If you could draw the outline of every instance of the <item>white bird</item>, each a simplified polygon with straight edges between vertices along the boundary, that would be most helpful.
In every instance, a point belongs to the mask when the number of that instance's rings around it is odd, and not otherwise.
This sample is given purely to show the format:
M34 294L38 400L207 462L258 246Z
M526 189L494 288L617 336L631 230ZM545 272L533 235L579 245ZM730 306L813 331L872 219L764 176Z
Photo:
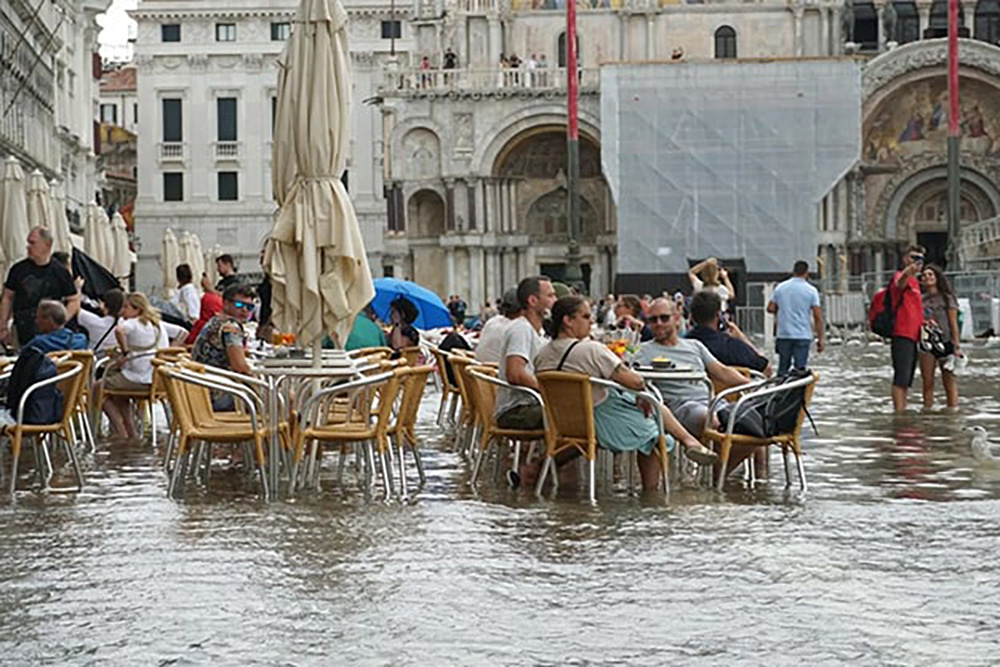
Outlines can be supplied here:
M996 336L991 336L986 339L984 347L990 349L1000 348L1000 337Z
M973 458L979 462L985 462L1000 463L1000 454L993 452L993 446L989 441L986 429L982 426L976 425L962 429L974 433L970 446Z

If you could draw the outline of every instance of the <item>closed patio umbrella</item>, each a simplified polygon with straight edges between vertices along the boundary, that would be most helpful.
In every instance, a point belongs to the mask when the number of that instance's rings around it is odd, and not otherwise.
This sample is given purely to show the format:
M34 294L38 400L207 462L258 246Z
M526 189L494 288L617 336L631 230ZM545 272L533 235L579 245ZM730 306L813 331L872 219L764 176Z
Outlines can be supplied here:
M177 287L175 271L176 267L179 263L179 250L177 238L171 229L167 228L164 233L162 240L162 248L160 260L162 271L162 278L164 293L169 294Z
M85 246L84 250L89 257L106 268L108 268L104 261L104 236L101 228L102 222L102 211L100 206L96 202L92 202L87 205L84 234Z
M200 290L200 279L205 267L204 252L200 237L197 233L190 233L191 247L189 261L196 288Z
M341 343L346 340L358 312L374 297L374 290L365 250L351 201L339 177L343 174L350 136L349 109L351 84L347 40L347 15L339 0L300 0L295 26L279 61L278 90L273 153L273 191L280 209L272 230L264 263L273 283L273 318L280 330L294 332L302 344L318 346L325 334L336 335Z
M28 179L27 200L27 215L29 228L40 226L52 230L53 217L50 198L49 185L44 175L40 170L36 169L30 175ZM53 241L53 248L55 251L55 245Z
M0 238L3 252L2 281L13 264L27 256L26 247L27 237L30 230L27 217L27 204L25 176L18 160L12 156L5 160L2 184L2 207L0 207Z
M55 180L50 185L50 209L52 216L52 223L51 230L53 237L53 251L70 252L74 249L68 220L65 209L65 192L63 186Z
M114 275L126 286L131 272L132 254L129 244L128 230L124 218L117 211L111 219L111 224L113 235L113 250L114 260L109 267Z
M101 219L101 224L100 228L103 236L103 243L104 255L102 259L103 264L111 270L115 261L115 239L111 221L105 209L100 207Z
M211 247L208 252L204 253L203 259L204 263L204 272L207 276L210 284L214 286L218 283L219 279L215 258L222 254L221 247L217 244Z

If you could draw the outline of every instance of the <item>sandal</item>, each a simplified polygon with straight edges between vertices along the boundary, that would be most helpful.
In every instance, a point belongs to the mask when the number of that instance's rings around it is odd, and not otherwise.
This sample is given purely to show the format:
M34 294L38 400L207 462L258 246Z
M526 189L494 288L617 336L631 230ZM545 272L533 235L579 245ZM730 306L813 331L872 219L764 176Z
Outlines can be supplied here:
M716 453L700 444L697 448L688 447L683 450L686 457L695 463L701 465L714 465L718 458Z

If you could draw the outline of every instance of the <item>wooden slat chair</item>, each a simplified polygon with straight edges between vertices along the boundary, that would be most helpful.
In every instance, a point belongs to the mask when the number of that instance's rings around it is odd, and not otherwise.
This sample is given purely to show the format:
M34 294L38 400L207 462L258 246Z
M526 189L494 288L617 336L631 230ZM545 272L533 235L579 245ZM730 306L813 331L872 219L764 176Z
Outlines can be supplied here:
M460 391L456 383L449 379L447 372L448 365L447 354L435 347L431 347L430 350L435 359L439 381L441 386L441 401L439 407L436 423L442 426L442 418L446 417L451 420L456 408L456 402L460 397Z
M39 444L38 439L47 436L61 437L77 480L77 493L82 489L84 479L74 447L74 436L72 423L78 409L85 380L83 363L67 359L57 364L57 374L52 378L34 383L26 390L21 399L15 417L17 421L12 425L4 426L0 433L10 437L12 462L10 474L9 491L11 495L15 494L20 454L24 438L33 437L36 466L43 466L40 470L44 488L48 488L53 473L48 450L44 443ZM24 423L24 410L30 396L42 388L53 384L57 385L63 396L63 409L60 421L49 424L37 425Z
M303 407L301 415L305 422L298 432L295 448L296 460L301 461L305 454L305 444L310 443L309 459L305 467L307 478L313 476L315 487L319 488L319 471L322 446L327 443L337 445L364 443L371 471L376 471L374 452L371 445L374 441L382 467L384 487L387 499L393 493L387 456L389 448L388 433L392 418L392 410L405 366L392 371L366 377L346 383L325 388L310 397ZM373 397L376 386L380 388L379 409L375 421L330 423L322 419L321 402L330 397L343 396L351 398L358 392L369 392Z
M91 395L93 387L95 368L95 355L92 349L70 351L69 358L74 361L79 361L83 366L83 384L80 399L75 411L75 419L80 431L80 440L92 451L95 447L95 441L91 416L92 409L91 402Z
M713 414L718 402L724 400L729 400L734 395L738 397L731 410L729 420L722 430L706 428L702 438L703 442L718 445L719 459L718 463L717 490L722 491L727 474L733 445L755 448L776 445L781 447L785 473L786 487L790 485L790 477L787 458L789 448L794 453L801 491L806 491L807 485L801 457L801 428L819 375L813 372L809 377L779 385L761 387L756 383L740 387L731 388L719 393L710 405L709 412ZM765 396L779 391L798 388L804 386L804 402L791 432L764 438L733 433L736 417L742 406L749 398Z
M408 445L413 455L419 478L419 486L423 487L426 482L426 477L415 429L420 407L428 380L434 371L433 365L425 365L412 368L407 367L400 372L400 391L401 397L394 422L390 426L386 434L398 447L400 475L400 491L403 498L407 497L407 484L406 480L404 446Z
M366 347L348 351L347 356L354 359L365 357L379 356L385 358L391 356L393 352L392 348L383 346L377 347Z
M419 366L424 354L424 349L418 345L414 345L403 348L399 350L401 357L406 360L407 364L411 367Z
M179 431L176 448L176 462L171 473L167 496L174 497L187 472L189 453L194 442L200 441L209 445L208 458L210 463L210 449L212 444L238 444L253 442L252 454L256 464L263 496L269 497L267 481L264 441L267 431L258 413L257 403L249 390L224 378L199 375L188 370L163 365L156 372L162 374L173 413L176 417ZM211 414L211 400L208 392L203 390L214 389L234 396L235 400L242 402L250 416L249 423L228 422L206 419L204 415ZM206 465L206 475L210 466Z
M596 502L596 464L598 443L593 411L593 384L599 384L638 395L650 401L657 401L654 396L645 392L634 392L613 382L595 379L583 374L555 371L544 371L536 374L545 403L546 427L546 456L536 486L536 494L540 496L547 475L554 467L555 457L565 451L575 449L587 460L589 474L588 489L590 501ZM666 437L657 411L657 421L660 426L660 435L657 442L657 454L661 462L663 488L668 492L668 470L669 460L666 448Z
M487 456L490 447L502 443L513 444L513 459L510 471L515 476L518 472L522 442L543 442L546 434L545 430L531 430L505 429L497 425L494 414L495 410L497 388L502 386L527 393L544 406L544 401L540 395L529 388L512 386L498 378L498 369L492 366L474 365L466 367L466 375L474 380L472 389L476 394L473 404L478 413L482 428L479 438L478 449L470 484L474 488L476 484L482 464Z

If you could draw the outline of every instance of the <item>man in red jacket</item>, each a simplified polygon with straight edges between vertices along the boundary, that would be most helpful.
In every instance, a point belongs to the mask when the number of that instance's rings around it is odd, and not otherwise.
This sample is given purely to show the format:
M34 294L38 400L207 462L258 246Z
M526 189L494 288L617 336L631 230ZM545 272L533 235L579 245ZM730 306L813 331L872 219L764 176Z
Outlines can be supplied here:
M920 245L910 245L903 256L903 268L896 272L890 286L891 307L895 309L895 318L891 341L891 353L893 369L892 396L894 410L898 413L905 411L907 404L907 394L912 383L918 357L918 345L923 319L923 310L920 286L916 277L922 270L926 250Z

